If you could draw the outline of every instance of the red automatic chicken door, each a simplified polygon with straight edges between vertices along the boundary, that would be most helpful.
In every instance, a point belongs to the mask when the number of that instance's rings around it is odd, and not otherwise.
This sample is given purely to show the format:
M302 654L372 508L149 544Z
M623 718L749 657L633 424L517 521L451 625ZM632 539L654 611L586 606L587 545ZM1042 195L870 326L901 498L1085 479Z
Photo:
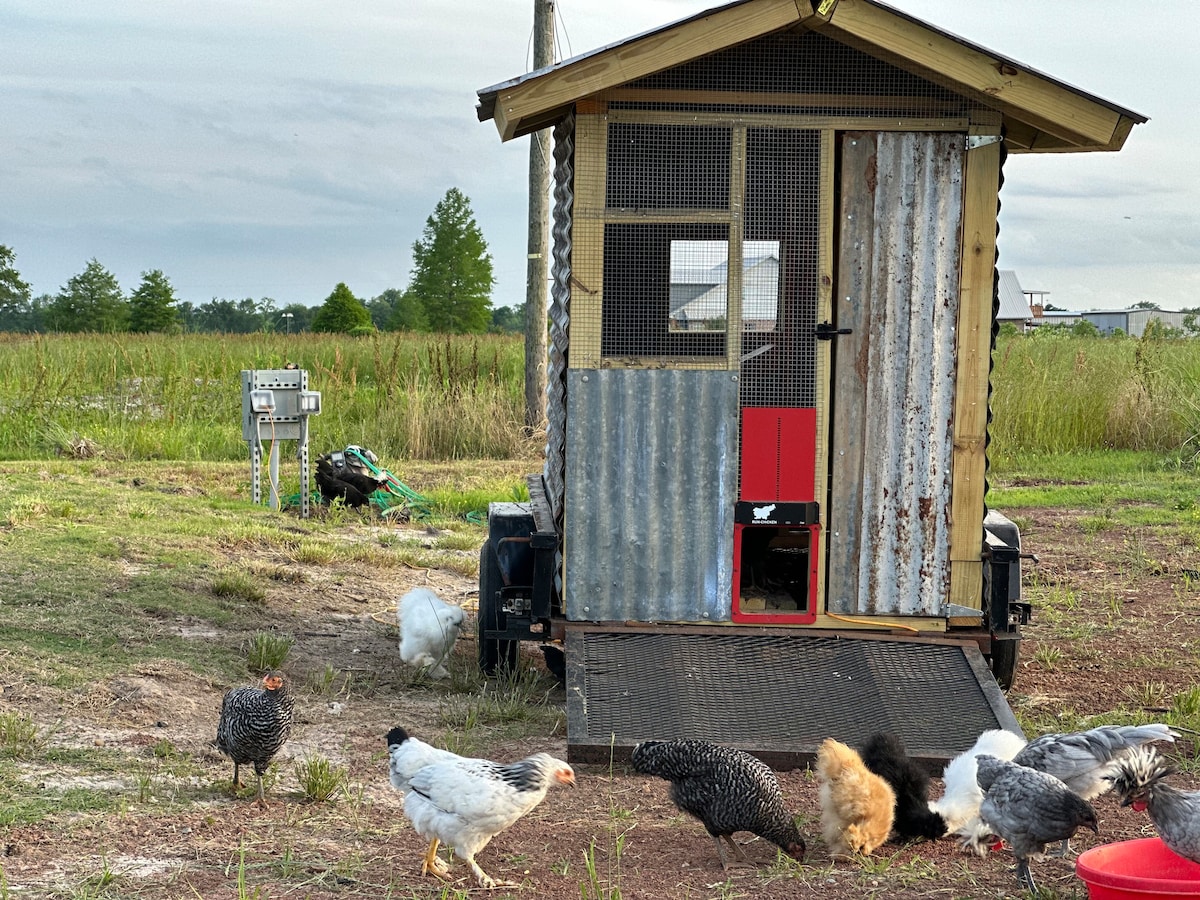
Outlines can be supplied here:
M816 410L811 408L754 408L742 409L739 499L735 508L732 616L734 622L769 624L779 623L808 624L816 620L817 563L819 511L814 495L816 444Z

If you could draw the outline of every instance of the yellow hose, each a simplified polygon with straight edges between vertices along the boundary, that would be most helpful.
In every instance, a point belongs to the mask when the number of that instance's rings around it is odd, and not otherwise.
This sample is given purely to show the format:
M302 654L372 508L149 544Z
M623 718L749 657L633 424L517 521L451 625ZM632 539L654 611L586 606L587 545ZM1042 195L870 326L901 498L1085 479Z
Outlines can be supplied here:
M911 626L895 623L888 623L859 619L852 618L832 613L826 612L827 617L854 624L865 625L873 627L892 629L901 629L920 634L920 629Z

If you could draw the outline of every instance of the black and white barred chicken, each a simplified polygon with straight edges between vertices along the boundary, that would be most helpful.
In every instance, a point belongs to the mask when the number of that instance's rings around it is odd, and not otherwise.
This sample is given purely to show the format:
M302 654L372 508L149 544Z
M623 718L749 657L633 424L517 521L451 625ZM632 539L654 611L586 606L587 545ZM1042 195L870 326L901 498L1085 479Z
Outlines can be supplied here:
M404 794L403 809L417 833L430 842L421 867L421 874L431 874L446 880L450 867L436 855L440 845L444 843L466 862L480 887L487 888L516 885L494 880L478 864L474 858L497 835L541 803L550 787L557 784L575 785L574 771L567 763L542 752L512 763L503 764L483 759L466 758L429 745L409 736L402 728L393 728L387 735L389 758L389 781Z
M1159 756L1156 748L1142 747L1132 752L1118 762L1114 772L1108 777L1123 806L1131 806L1138 811L1147 811L1163 843L1173 852L1196 863L1200 863L1200 792L1185 792L1166 783L1164 779L1177 773L1177 768Z
M977 757L977 781L984 795L979 814L988 829L1009 844L1017 860L1017 876L1028 890L1036 896L1037 890L1029 866L1029 860L1043 855L1047 843L1065 841L1084 825L1098 834L1098 819L1092 806L1053 775L984 754Z
M261 687L242 687L229 690L223 698L216 739L217 748L234 761L233 787L235 791L241 787L240 765L253 765L257 780L257 802L260 807L266 806L262 779L272 759L288 739L292 723L294 700L288 680L282 672L272 670L264 676Z
M632 766L640 773L659 776L671 782L669 797L680 810L700 820L716 845L723 869L731 868L722 839L732 848L740 859L740 866L752 866L743 849L731 837L738 831L749 832L770 841L798 861L803 859L807 847L785 805L778 779L768 766L746 752L699 740L643 741L632 752Z

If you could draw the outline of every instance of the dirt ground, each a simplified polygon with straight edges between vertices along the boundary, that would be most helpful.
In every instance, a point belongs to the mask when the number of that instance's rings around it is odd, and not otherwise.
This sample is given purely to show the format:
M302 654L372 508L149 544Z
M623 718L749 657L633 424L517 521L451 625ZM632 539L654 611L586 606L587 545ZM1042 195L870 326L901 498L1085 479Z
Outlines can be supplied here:
M440 693L401 665L391 603L409 587L426 583L446 598L472 605L476 587L471 579L440 571L408 570L399 578L365 570L351 578L325 579L317 571L302 583L274 586L268 602L294 628L297 643L289 668L297 682L330 664L371 689L325 695L301 694L298 719L264 809L228 795L231 766L211 746L223 685L208 684L168 661L76 694L19 683L1 685L0 708L24 710L46 729L51 746L115 748L138 762L131 770L157 772L154 751L164 740L201 763L205 774L182 786L163 773L140 785L129 774L115 774L109 788L129 797L120 815L58 814L35 826L0 826L4 897L280 898L453 897L465 892L498 897L612 898L965 898L1022 896L1005 851L982 859L965 855L950 841L883 847L869 860L831 860L819 838L817 786L805 770L780 774L788 803L807 820L809 854L803 865L777 860L774 847L757 840L746 847L760 869L726 878L705 832L670 806L664 782L602 767L580 767L578 787L553 791L538 809L494 840L478 860L491 875L521 884L516 890L478 891L461 863L453 864L451 888L417 874L424 844L407 824L387 779L383 735L394 724L435 740L444 730L439 721ZM1122 531L1089 533L1077 515L1008 509L1023 519L1026 546L1041 558L1025 577L1060 587L1079 630L1065 638L1063 620L1037 615L1026 631L1012 704L1042 716L1075 716L1145 706L1149 715L1164 712L1172 696L1196 684L1198 600L1192 573L1200 567L1194 544L1161 540L1152 529L1142 529L1133 548ZM299 796L292 761L318 752L349 771L352 797L333 803L305 803ZM1080 833L1075 849L1153 834L1147 819L1106 796L1096 800L1101 836ZM1040 885L1060 898L1087 896L1071 860L1050 858L1033 866ZM565 757L565 715L545 736L489 749L495 758L512 758L542 749ZM51 793L72 788L51 765L22 763L21 775ZM1196 735L1188 735L1171 751L1194 760ZM180 633L202 641L213 636L193 623L179 622ZM548 675L544 681L554 704L566 701ZM456 652L470 661L476 646L464 637ZM168 799L183 789L192 799L181 807ZM1182 787L1200 788L1194 774L1175 780ZM585 859L591 850L597 890L593 890Z

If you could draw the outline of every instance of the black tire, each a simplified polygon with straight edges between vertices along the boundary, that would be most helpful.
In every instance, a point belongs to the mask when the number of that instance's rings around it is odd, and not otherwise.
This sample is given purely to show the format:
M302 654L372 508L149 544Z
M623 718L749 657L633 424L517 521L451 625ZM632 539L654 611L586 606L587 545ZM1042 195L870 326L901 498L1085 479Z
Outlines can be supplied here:
M1008 690L1014 685L1021 639L1017 637L1011 638L993 638L991 642L990 664L994 676L999 686L1004 690Z
M492 543L488 541L481 547L479 573L479 597L477 619L477 644L479 667L485 675L492 676L516 670L520 641L485 638L485 631L502 628L499 593L504 582Z

